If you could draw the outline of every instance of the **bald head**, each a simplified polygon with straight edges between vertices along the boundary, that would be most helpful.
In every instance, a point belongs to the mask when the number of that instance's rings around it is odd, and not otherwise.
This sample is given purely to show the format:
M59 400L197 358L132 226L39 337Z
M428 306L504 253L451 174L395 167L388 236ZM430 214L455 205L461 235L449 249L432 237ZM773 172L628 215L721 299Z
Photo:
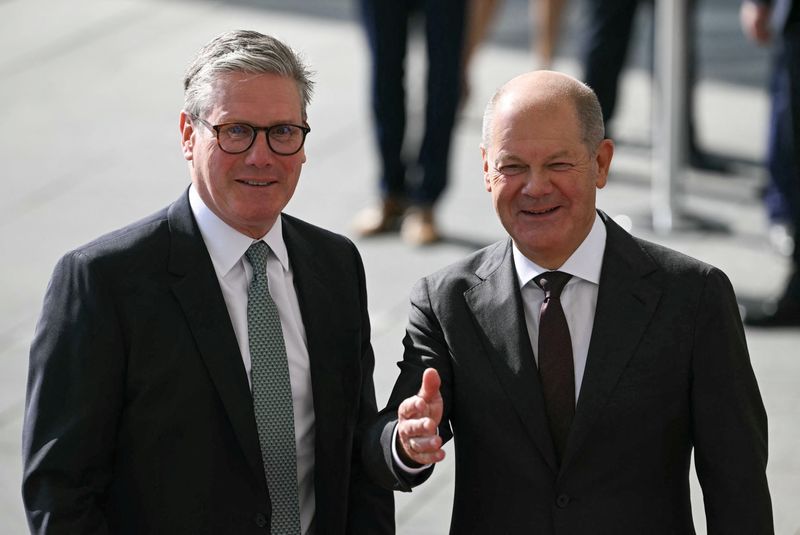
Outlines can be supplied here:
M553 71L541 70L523 74L512 79L498 89L490 99L484 112L482 132L482 146L488 148L491 142L492 125L496 109L513 109L520 113L530 110L561 105L569 102L574 109L583 140L589 150L593 152L606 135L600 105L594 92L584 83L568 75Z

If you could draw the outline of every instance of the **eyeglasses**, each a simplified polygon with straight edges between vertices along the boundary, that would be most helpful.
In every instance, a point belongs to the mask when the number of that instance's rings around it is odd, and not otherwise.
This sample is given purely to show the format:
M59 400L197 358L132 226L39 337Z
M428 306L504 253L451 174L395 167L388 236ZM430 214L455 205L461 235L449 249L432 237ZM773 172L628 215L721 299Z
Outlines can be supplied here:
M228 123L212 125L198 116L191 115L192 119L198 121L210 130L215 132L218 145L222 151L231 154L237 154L245 152L251 148L259 131L264 131L269 148L276 154L284 156L293 155L300 151L304 144L306 136L310 131L310 127L291 124L279 124L266 127L258 127L245 123Z

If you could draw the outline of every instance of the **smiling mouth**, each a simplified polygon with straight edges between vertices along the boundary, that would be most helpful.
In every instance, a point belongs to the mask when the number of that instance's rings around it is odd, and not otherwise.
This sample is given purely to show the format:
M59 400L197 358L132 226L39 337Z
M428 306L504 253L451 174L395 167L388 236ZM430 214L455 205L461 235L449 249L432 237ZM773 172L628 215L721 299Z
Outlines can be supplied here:
M247 180L237 180L237 182L250 186L259 187L263 187L268 186L276 182L274 181L267 181Z
M542 210L523 210L521 211L525 214L532 215L546 215L551 213L561 208L557 206L555 207Z

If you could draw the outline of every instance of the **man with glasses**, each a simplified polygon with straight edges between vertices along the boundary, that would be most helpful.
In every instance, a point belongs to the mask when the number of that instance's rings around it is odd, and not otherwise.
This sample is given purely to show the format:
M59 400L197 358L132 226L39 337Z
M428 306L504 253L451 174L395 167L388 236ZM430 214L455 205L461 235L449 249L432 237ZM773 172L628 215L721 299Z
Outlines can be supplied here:
M185 74L185 106L179 117L182 145L192 184L178 200L158 213L66 254L55 268L32 346L23 441L24 468L23 496L32 533L218 533L329 534L394 532L392 495L364 480L358 447L366 423L376 412L365 279L361 259L351 241L282 213L293 194L306 158L303 147L309 129L306 112L312 86L307 69L291 49L273 38L248 30L222 34L203 48Z

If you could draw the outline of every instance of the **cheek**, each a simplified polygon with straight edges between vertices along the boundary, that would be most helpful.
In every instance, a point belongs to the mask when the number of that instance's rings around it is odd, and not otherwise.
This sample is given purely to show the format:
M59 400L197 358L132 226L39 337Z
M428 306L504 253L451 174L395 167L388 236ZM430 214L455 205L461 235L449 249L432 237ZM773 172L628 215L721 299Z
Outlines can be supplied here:
M522 195L522 191L525 186L524 180L517 180L513 178L504 178L501 180L497 180L493 185L493 191L498 198L504 203L509 204L514 202L516 198Z
M515 212L516 198L516 193L510 188L506 187L504 188L495 188L493 191L493 196L496 212L503 217L512 217Z
M208 169L216 166L218 158L213 147L208 145L208 143L201 140L196 140L192 149L195 165Z
M502 188L503 181L503 177L493 170L489 171L484 171L484 180L485 186L487 191L492 192Z
M596 196L596 187L594 183L591 183L582 188L578 194L580 197L580 203L587 205L589 204L594 205Z
M570 200L574 204L582 205L592 201L594 197L595 186L593 182L586 180L586 177L575 176L563 181L559 182L557 186L562 195Z
M291 180L296 183L298 179L302 169L302 167L306 160L304 153L303 155L286 161L283 167L284 172L293 179Z

